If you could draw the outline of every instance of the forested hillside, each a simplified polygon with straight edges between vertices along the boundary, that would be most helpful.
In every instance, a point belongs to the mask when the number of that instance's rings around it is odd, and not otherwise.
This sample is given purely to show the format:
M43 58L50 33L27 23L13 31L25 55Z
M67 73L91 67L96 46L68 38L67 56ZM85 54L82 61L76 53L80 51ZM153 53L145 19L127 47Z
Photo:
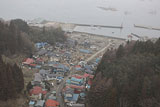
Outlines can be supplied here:
M125 46L121 46L116 50L111 50L106 52L103 57L96 71L96 75L93 82L91 89L88 94L88 101L89 107L160 107L160 53L160 39L156 41L158 42L153 43L149 41L144 42L138 41L134 43L133 42L129 43Z
M32 51L33 44L31 42L20 29L17 28L15 24L11 21L9 25L4 22L0 22L0 54L11 55L18 53L31 53Z
M28 26L28 24L24 21L20 19L17 19L10 21L13 22L17 27L19 29L23 32L25 32L28 36L28 37L31 41L35 43L38 42L48 42L50 44L54 45L56 41L57 42L64 42L66 39L66 37L63 30L60 28L45 27L39 28L41 27L32 27Z
M1 55L0 57L0 100L4 100L5 101L9 99L16 98L21 91L23 90L24 86L24 82L22 70L15 64L13 65L11 65L7 63L7 64L3 61Z
M28 24L24 21L20 19L14 19L16 20L11 20L10 23L8 23L0 21L0 54L9 55L11 55L19 53L23 53L30 54L33 52L34 48L34 43L39 42L47 42L50 44L54 45L56 41L57 42L64 42L66 39L66 37L64 33L61 28L47 28L43 27L43 28L36 27L32 27L28 26Z

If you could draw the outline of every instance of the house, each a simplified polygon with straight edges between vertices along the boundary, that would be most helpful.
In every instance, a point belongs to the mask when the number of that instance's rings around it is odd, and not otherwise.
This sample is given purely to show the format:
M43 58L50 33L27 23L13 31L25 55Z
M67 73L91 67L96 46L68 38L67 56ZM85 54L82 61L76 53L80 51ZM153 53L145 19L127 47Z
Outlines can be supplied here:
M82 69L83 68L79 65L76 65L75 68L76 71L81 71Z
M76 104L71 102L69 103L67 103L67 107L85 107L85 104L81 104L77 103Z
M49 99L56 100L57 99L56 95L56 91L52 91L49 97L47 98Z
M89 74L93 74L94 72L91 70L85 70L85 72Z
M99 63L101 59L102 58L96 58L96 63Z
M56 74L59 74L66 75L69 70L70 69L66 66L62 64L58 63L54 64L53 64L52 68L53 66L52 72Z
M24 62L21 63L27 65L34 63L34 59L30 58L27 58L27 60L26 58Z
M44 60L41 58L37 58L36 61L36 63L41 65L44 64Z
M38 100L35 105L34 107L44 107L44 105L45 101L43 100Z
M57 78L56 74L48 74L50 73L47 74L45 79L49 81L50 80L56 80Z
M29 107L34 107L35 103L35 101L31 101L33 100L29 101Z
M39 74L41 73L35 73L34 76L34 81L41 82L42 82L42 78L43 79L41 75Z
M97 47L94 45L93 45L89 47L93 50L97 50Z
M49 43L43 42L39 43L37 43L36 42L35 47L39 49L39 48L43 48L44 46L48 44Z
M82 80L86 81L86 78L82 75L74 74L76 75L72 75L72 77L74 77L78 79L84 79Z
M43 66L40 65L36 65L35 68L39 69Z
M67 52L64 53L63 57L67 58L71 58L71 53L67 51Z
M64 95L65 99L71 99L73 97L74 89L70 88L71 87L66 87L64 94L66 95Z
M47 70L41 69L40 71L39 69L39 74L44 77L45 76L50 72Z
M79 96L79 94L73 94L73 98L72 98L71 102L76 103L77 103Z
M85 99L86 95L84 92L81 92L80 95L80 99Z
M37 54L37 55L41 56L46 54L47 52L47 50L43 49L42 49L38 51Z
M71 84L76 85L80 85L78 86L83 85L84 81L83 79L78 79L74 77L71 77Z
M41 100L42 99L42 95L44 95L48 92L43 90L42 89L42 88L38 86L34 86L33 89L30 90L30 95L32 99L37 100Z
M84 68L86 70L91 70L93 68L89 65L85 65Z
M67 102L71 102L71 101L76 103L78 99L79 95L80 94L75 94L74 91L74 89L67 86L66 86L64 90L65 90L64 95L64 101Z
M94 77L94 75L89 74L85 73L83 76L86 78L93 79Z
M78 50L82 53L91 54L92 52L92 51L84 49L80 49Z
M68 45L66 46L73 47L76 45L77 41L69 38L67 39L67 43Z
M60 106L59 102L58 102L54 100L48 99L45 103L45 107L59 107Z
M37 65L35 64L29 64L29 67L34 68L36 68Z
M84 89L86 88L83 86L71 85L69 85L70 88L83 90Z
M77 64L83 67L88 63L84 61L81 61Z
M64 100L66 103L69 102L77 103L79 96L79 94L75 94L73 93L70 97L66 97L65 95ZM68 93L68 95L69 95L69 94Z

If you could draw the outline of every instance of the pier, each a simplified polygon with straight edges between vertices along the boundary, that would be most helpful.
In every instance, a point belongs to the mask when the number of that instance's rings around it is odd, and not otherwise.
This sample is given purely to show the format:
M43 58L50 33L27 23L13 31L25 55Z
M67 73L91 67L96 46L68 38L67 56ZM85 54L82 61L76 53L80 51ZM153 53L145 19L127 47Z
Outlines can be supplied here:
M115 28L122 29L123 28L122 24L121 26L111 26L107 25L109 26L105 25L97 25L85 24L73 24L77 26L82 26L93 27L97 27L110 28Z
M157 28L148 26L138 25L134 24L134 27L146 29L153 30L159 30L160 32L160 28Z

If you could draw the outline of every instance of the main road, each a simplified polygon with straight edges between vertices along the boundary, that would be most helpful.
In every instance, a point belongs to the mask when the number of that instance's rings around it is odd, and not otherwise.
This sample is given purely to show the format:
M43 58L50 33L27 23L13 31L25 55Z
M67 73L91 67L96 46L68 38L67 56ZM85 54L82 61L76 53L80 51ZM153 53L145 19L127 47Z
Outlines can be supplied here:
M87 59L86 58L86 62L88 62L92 60L100 54L105 51L107 50L105 49L108 49L111 44L109 41L109 44L105 47L100 50Z

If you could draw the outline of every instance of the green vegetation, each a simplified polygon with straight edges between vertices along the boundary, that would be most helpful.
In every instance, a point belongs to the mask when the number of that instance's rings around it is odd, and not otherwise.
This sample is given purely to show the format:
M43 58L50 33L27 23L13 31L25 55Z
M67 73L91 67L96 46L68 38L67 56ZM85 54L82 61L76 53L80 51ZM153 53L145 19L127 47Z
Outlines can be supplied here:
M12 55L18 53L31 53L33 50L33 45L30 40L26 37L24 33L20 31L21 30L17 28L15 24L14 24L11 20L10 25L4 23L6 22L0 22L0 54L3 54L9 56L7 55Z
M9 99L16 98L21 91L23 90L24 86L24 82L22 70L15 64L13 66L7 63L7 65L3 60L1 56L0 57L0 69L1 67L0 72L0 100L4 100L5 101Z
M23 32L26 32L24 33L28 34L29 39L35 43L38 42L48 42L50 44L54 45L56 41L57 42L64 42L66 39L66 37L63 30L60 28L43 27L42 28L38 27L29 27L27 23L24 21L20 19L17 19L10 21L13 22L17 27L19 29Z
M129 43L125 46L120 46L116 51L114 50L107 51L104 55L101 62L98 67L96 71L96 75L93 82L91 89L88 94L88 102L90 107L99 107L100 104L101 106L102 107L160 107L160 53L160 39L156 41L158 42L153 43L149 41L144 42L138 41L134 43Z
M32 27L28 26L28 24L24 21L20 19L10 20L10 24L6 24L6 22L1 22L0 20L0 54L3 54L8 56L11 55L19 53L24 53L29 55L30 54L34 51L34 48L33 41L34 43L39 42L47 42L52 45L54 45L56 41L57 42L64 42L66 39L66 37L64 33L61 28L48 28L42 27L44 28L36 27Z
M54 43L57 42L64 42L66 39L66 37L64 33L61 28L48 28L44 27L42 28L32 27L29 32L30 39L34 42L36 43L37 42L46 42L52 45L56 44Z

